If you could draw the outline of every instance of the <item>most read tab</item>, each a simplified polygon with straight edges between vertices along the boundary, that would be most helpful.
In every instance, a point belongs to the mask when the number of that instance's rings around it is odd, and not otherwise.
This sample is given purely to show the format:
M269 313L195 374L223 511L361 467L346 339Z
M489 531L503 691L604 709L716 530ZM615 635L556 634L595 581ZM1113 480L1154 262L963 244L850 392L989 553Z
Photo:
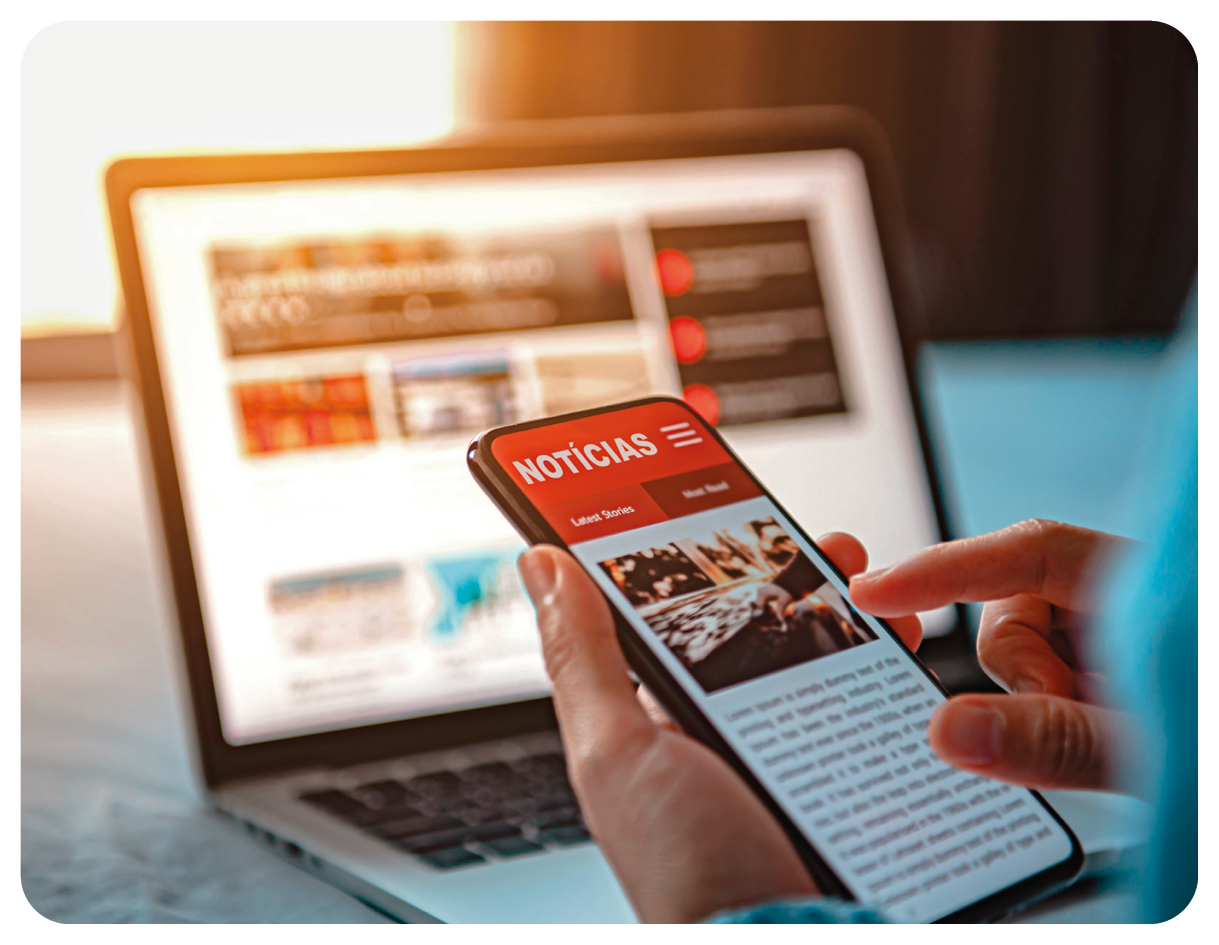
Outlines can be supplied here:
M674 402L658 402L498 437L491 448L500 464L558 533L570 545L762 495L756 485L690 410Z

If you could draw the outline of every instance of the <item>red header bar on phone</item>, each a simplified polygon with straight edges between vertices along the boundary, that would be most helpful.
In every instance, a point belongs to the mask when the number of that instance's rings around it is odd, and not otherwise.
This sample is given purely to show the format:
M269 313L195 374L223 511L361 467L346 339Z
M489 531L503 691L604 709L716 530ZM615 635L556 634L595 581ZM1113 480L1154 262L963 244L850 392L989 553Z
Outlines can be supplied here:
M502 436L493 440L492 454L563 539L570 544L587 541L759 496L761 491L691 409L680 403L662 401Z
M731 458L692 410L680 403L661 401L497 437L491 446L494 457L535 506L541 508L572 499L592 496L690 471L731 462Z

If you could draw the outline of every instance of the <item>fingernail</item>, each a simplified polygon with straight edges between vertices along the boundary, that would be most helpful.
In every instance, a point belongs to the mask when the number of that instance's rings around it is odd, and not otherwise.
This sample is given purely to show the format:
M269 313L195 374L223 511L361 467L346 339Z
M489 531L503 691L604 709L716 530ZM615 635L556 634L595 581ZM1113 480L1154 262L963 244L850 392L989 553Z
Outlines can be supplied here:
M550 555L541 551L530 549L521 554L518 560L518 571L527 592L536 608L555 586L557 575L554 563Z
M1031 677L1020 677L1013 683L1011 691L1015 694L1045 694L1047 691L1045 684Z
M1004 720L1001 714L993 709L973 705L948 703L942 711L942 719L939 726L939 741L947 760L956 763L976 765L987 765L997 761L1001 754Z

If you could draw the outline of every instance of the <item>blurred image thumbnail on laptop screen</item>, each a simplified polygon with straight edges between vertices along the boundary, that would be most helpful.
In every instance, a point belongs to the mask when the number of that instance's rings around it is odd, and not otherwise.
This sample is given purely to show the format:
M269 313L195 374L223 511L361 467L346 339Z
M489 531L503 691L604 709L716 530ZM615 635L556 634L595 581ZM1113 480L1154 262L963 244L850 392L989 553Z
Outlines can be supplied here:
M133 209L225 737L234 744L539 697L549 691L530 607L515 573L521 542L465 472L465 445L481 429L662 393L680 395L713 423L808 530L854 530L882 565L936 538L935 517L911 411L862 164L847 151L396 177L149 189L135 193Z

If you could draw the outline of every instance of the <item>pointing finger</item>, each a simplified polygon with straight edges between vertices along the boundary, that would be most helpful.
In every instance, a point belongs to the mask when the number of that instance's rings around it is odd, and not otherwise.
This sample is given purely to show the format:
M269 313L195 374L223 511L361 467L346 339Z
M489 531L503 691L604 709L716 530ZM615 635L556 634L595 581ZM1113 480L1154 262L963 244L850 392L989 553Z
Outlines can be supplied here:
M853 536L843 532L831 532L817 539L816 544L835 565L849 578L861 572L866 568L868 560L867 552L861 542ZM891 627L911 650L916 650L921 643L922 635L921 620L914 614L893 616L888 621Z
M865 570L868 562L868 555L862 543L852 535L840 532L831 532L817 539L816 544L825 554L848 578Z
M930 610L956 602L976 602L999 599L1028 593L1064 608L1079 609L1081 593L1099 554L1119 545L1122 540L1100 532L1049 521L1031 520L985 535L943 543L920 552L891 568L856 577L851 583L852 597L867 611L883 617Z

